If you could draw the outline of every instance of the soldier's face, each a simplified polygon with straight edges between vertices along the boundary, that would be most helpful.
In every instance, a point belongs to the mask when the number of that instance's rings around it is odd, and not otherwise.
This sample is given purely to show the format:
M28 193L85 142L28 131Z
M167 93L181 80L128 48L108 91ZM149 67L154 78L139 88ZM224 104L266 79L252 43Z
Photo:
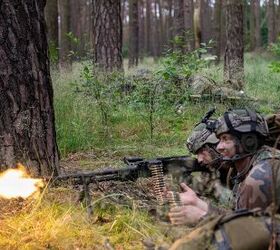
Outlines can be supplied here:
M207 165L211 162L212 162L213 158L212 160L212 156L208 149L203 147L199 150L198 149L197 155L197 159L200 164Z
M220 140L217 146L217 150L223 157L232 158L236 153L236 142L233 136L229 134L225 133L219 137Z

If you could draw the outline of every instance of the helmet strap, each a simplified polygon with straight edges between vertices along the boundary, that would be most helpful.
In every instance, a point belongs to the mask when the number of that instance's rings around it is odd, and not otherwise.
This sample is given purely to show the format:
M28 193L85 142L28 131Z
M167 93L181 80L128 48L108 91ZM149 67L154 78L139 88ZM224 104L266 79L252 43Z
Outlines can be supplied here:
M214 145L212 146L211 146L207 144L204 146L206 150L210 153L212 159L213 159L210 163L206 164L211 167L218 164L219 163L221 159L221 155L220 154L216 149Z

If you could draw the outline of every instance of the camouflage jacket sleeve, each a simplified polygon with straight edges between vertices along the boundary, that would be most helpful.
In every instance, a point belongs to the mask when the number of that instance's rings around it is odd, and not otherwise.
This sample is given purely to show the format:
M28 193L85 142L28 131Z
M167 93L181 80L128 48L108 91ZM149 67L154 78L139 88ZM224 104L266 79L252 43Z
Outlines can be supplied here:
M250 209L257 208L265 209L271 204L272 200L272 169L280 168L280 163L279 159L267 159L262 161L261 161L253 167L243 182L240 183L237 189L236 196L236 209ZM276 188L279 185L277 185L280 181L280 176L279 171L274 172L279 176L276 180Z

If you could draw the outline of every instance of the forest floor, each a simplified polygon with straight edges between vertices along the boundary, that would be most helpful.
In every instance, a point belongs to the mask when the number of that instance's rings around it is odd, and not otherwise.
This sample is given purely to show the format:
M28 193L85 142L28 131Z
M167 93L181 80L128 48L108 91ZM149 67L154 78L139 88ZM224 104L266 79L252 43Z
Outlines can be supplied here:
M167 249L173 241L191 229L185 226L174 227L168 221L167 217L168 205L159 205L155 197L151 178L140 178L135 182L108 181L90 185L90 192L93 214L89 215L85 202L80 202L82 186L74 186L67 183L55 187L51 185L44 190L39 200L28 200L16 199L8 202L1 202L0 239L0 249L7 249L132 249L145 249L149 246L155 245L163 249ZM104 166L117 167L122 165L118 157L108 157L107 153L103 153L90 151L71 154L61 161L61 169L64 174L74 173L82 171L103 170Z

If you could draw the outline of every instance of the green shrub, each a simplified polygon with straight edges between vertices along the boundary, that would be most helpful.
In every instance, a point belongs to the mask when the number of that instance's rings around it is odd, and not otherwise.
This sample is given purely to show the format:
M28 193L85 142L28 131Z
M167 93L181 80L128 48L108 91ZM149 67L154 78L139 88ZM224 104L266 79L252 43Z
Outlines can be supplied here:
M177 82L178 80L182 79L188 79L192 75L208 65L209 65L209 61L207 57L203 57L207 54L208 49L210 49L209 44L202 43L200 48L193 51L187 52L183 52L182 49L174 48L176 49L169 49L166 54L161 61L159 68L156 72L158 76L162 77L163 79Z
M269 48L269 49L278 59L278 61L274 61L270 63L268 67L269 67L270 71L274 73L280 73L280 60L279 62L280 54L280 38L279 36L276 42L277 43L272 43Z

